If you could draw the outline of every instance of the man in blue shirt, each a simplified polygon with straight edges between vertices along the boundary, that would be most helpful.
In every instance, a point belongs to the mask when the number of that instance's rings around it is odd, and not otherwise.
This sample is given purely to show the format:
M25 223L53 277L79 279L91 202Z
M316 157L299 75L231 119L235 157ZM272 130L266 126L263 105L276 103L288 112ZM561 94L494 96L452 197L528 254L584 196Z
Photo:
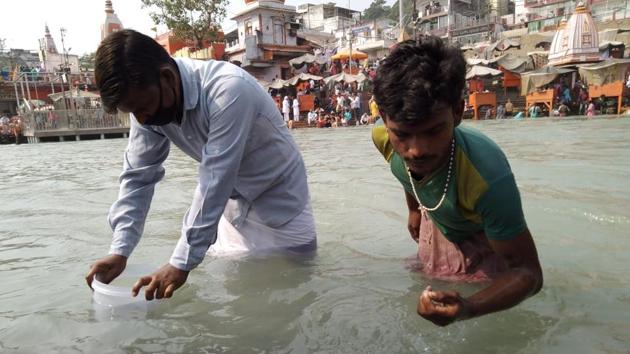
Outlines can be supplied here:
M303 160L273 100L251 76L239 68L226 62L174 59L153 39L132 30L123 30L110 35L101 44L96 52L95 74L104 107L108 112L122 111L132 113L129 143L124 156L118 200L111 207L109 217L113 238L109 255L93 264L86 278L89 285L97 273L101 281L110 282L124 270L127 259L140 240L156 183L163 178L165 171L162 165L168 155L171 143L199 162L199 178L191 206L184 216L180 238L168 263L153 274L140 278L133 288L134 297L144 285L146 299L169 297L186 281L188 272L200 264L209 248L220 253L222 248L243 251L280 249L299 252L310 252L316 248L316 235Z

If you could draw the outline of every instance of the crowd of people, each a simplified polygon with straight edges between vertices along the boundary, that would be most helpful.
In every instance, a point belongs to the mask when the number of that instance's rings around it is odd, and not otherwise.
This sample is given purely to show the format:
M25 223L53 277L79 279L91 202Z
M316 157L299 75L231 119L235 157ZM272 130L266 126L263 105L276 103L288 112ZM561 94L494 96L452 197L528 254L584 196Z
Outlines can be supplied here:
M5 111L0 118L0 144L5 144L14 143L19 144L21 140L23 127L23 123L21 117L17 116L9 117L9 112Z
M618 101L618 97L608 97L604 95L597 97L590 97L588 86L578 79L571 88L565 81L561 80L553 84L539 88L540 91L545 91L550 89L554 89L554 100L551 111L546 105L538 103L530 106L525 111L516 109L509 98L505 104L499 103L496 107L488 107L479 119L487 119L524 118L526 114L529 118L535 118L547 116L558 117L576 115L591 117L598 115L611 114L617 114ZM630 105L630 97L623 96L623 105ZM466 109L472 112L472 107L466 104ZM630 90L630 76L626 85ZM488 92L486 90L477 92Z
M275 89L271 88L267 91L274 99L288 127L293 128L298 125L294 123L304 121L308 127L338 127L354 125L367 125L372 124L379 118L378 109L372 109L371 105L376 105L370 96L372 83L375 78L377 69L383 58L379 58L371 62L365 61L361 63L355 60L337 60L325 65L315 63L305 64L304 73L326 77L342 72L350 73L349 66L352 65L352 73L361 74L365 79L359 82L348 83L344 81L326 83L322 80L312 80L301 81L292 86ZM312 95L312 101L301 99L305 95ZM292 74L297 74L297 70L293 70Z
M284 97L281 106L281 111L285 121L290 129L294 127L294 122L298 122L305 118L307 126L320 128L331 127L337 127L353 125L366 125L373 124L379 117L378 109L372 96L367 102L367 109L365 104L364 93L356 91L343 91L344 85L337 85L334 90L335 94L329 96L322 99L316 98L314 105L305 115L302 114L298 98L290 95Z

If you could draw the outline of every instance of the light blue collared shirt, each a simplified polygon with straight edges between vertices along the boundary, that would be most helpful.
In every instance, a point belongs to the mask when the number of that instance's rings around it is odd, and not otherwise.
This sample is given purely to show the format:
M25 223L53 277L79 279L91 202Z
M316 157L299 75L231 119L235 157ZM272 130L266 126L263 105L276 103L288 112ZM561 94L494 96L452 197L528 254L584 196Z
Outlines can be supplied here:
M156 183L163 178L165 171L162 164L168 156L171 142L199 163L199 179L191 206L184 216L181 236L170 259L170 264L179 269L190 270L196 267L203 259L207 250L216 240L217 226L228 199L235 199L239 206L239 214L230 216L230 220L237 228L249 213L271 228L286 224L305 208L309 199L306 172L302 157L273 100L253 78L243 70L229 63L217 61L198 61L186 59L175 59L179 69L183 90L184 112L181 124L172 123L164 126L141 125L132 115L129 142L124 155L123 171L120 177L120 190L118 199L110 208L109 221L114 234L109 254L118 254L128 257L140 240Z

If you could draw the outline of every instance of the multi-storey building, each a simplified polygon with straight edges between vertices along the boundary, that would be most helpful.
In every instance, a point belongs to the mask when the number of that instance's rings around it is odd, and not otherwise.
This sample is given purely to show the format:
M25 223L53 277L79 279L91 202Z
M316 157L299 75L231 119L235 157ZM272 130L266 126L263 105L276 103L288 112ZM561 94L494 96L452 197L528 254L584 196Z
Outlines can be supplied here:
M354 49L364 52L368 55L370 60L378 59L387 55L391 46L396 43L398 35L400 31L395 21L384 18L383 19L363 22L353 26L345 30L341 29L336 32L337 42L337 47L342 48L349 47L349 41L352 41L352 45Z
M324 32L331 33L346 29L356 24L360 21L361 12L354 10L337 6L333 1L325 4L312 4L310 3L299 5L297 9L297 17L302 25L306 29Z
M501 17L509 14L513 7L509 5L508 0L451 0L445 1L427 0L421 0L417 3L418 15L416 30L420 33L431 34L456 42L466 44L493 39L497 31L503 28Z
M235 31L226 34L227 45L225 53L228 61L238 64L254 76L262 80L271 82L274 78L288 78L290 71L288 60L312 51L312 47L298 39L297 32L301 25L298 21L297 14L295 7L284 4L284 0L245 0L246 7L231 18L237 22L237 27Z
M555 30L562 19L572 14L580 3L573 0L523 0L523 7L518 11L523 13L526 17L528 32L539 32ZM583 2L590 11L595 22L601 22L616 19L630 18L630 13L627 0L590 0Z

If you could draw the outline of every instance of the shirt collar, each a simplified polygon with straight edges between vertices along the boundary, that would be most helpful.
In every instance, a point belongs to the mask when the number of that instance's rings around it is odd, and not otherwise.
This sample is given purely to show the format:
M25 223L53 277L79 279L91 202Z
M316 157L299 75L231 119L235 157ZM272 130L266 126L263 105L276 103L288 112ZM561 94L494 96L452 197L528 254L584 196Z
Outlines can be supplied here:
M184 104L184 110L190 110L196 107L199 99L199 82L196 76L196 72L194 70L192 61L188 59L174 58L174 60L178 67L182 83Z

